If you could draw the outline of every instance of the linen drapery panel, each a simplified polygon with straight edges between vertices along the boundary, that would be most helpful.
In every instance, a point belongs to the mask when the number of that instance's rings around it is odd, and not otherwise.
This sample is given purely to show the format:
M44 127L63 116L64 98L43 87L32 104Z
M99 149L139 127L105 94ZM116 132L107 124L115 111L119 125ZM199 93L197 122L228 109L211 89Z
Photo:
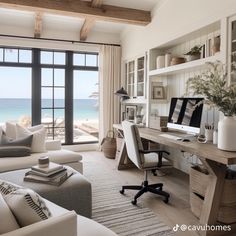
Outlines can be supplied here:
M100 101L99 126L99 137L100 143L106 135L108 130L113 130L112 125L115 123L119 123L119 98L113 94L120 88L121 82L121 48L117 46L112 46L104 45L101 47L99 61L100 61L99 66L99 91L100 95L99 97Z

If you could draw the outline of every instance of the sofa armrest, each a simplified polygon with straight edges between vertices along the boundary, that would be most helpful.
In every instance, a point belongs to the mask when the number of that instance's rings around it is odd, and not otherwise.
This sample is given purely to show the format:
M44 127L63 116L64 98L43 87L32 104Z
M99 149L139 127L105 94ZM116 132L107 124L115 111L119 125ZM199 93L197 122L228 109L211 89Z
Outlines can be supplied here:
M42 221L36 223L10 232L5 234L0 235L2 236L33 236L31 235L38 236L46 235L55 236L77 236L77 217L76 212L72 211L62 215L49 218L49 219Z
M47 151L60 150L61 148L61 141L59 140L47 140L46 143L46 149Z

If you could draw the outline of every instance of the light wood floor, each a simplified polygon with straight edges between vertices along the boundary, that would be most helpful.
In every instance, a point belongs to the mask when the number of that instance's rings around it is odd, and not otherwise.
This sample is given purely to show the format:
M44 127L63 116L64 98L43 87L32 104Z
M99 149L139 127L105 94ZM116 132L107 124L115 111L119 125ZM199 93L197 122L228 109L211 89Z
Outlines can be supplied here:
M157 214L160 220L161 220L166 224L171 227L175 226L177 224L195 225L198 222L196 217L192 213L190 209L189 200L189 180L188 175L176 169L169 169L168 174L162 177L158 177L154 176L150 173L149 178L149 183L156 183L160 182L164 183L164 190L170 193L171 196L169 204L165 204L160 197L150 193L146 193L137 201L142 201L145 206L149 208ZM105 158L102 152L81 152L83 159L84 166L89 165L90 162L97 163L97 168L104 167L110 172L111 178L114 178L122 184L120 185L131 184L141 184L143 177L143 172L137 169L133 169L118 171L117 168L117 161ZM179 236L189 236L196 235L195 233L185 232L177 232L176 235ZM130 194L135 193L131 189Z

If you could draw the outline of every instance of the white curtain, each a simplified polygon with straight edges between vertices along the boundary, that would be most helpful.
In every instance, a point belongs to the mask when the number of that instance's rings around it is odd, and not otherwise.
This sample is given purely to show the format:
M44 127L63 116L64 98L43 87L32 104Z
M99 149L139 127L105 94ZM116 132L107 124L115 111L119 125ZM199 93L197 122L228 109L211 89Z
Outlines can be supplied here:
M112 130L113 123L119 123L119 110L120 105L118 96L114 94L120 88L121 80L121 48L117 46L113 46L103 45L100 51L99 62L100 60L99 67L99 86L100 100L99 131L99 135L100 143L106 135L108 130Z

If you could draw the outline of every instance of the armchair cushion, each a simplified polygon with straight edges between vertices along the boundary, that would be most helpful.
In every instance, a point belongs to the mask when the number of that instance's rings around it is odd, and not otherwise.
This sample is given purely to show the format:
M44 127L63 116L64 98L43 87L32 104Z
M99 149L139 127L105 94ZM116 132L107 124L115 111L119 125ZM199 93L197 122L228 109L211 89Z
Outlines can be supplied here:
M51 217L51 213L46 204L43 198L40 197L37 193L30 189L25 189L21 188L6 195L5 195L4 199L15 216L21 227L22 227L35 223L39 221L45 220Z
M14 216L9 208L2 195L0 194L0 228L0 234L2 234L15 230L19 228L19 226Z

